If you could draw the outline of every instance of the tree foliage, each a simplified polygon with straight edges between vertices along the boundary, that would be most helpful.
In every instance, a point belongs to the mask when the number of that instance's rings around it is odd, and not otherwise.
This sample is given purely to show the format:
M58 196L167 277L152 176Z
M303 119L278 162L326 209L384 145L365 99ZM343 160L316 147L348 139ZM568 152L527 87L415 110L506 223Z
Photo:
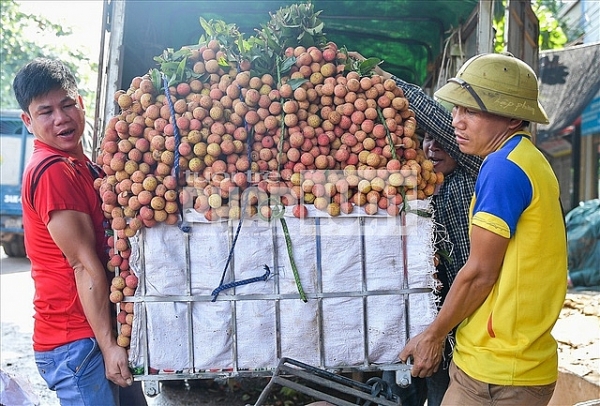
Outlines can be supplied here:
M562 48L568 41L565 24L560 22L557 18L557 5L555 0L537 0L532 3L533 10L539 21L540 31L539 42L540 50Z
M559 21L557 17L559 5L557 0L531 0L533 10L539 21L539 27L540 33L538 41L540 50L556 49L562 48L569 41L566 34L567 30L566 23ZM504 12L506 8L506 0L503 0L496 9L494 15L494 27L496 31L495 40L495 52L502 52L506 46L504 38L505 34L505 17Z
M37 57L57 58L63 60L71 69L77 78L80 88L80 92L84 98L87 108L88 114L93 113L95 82L91 83L97 69L97 63L89 58L83 50L70 48L64 44L69 37L73 35L71 28L50 21L44 17L22 12L18 3L13 0L1 0L0 5L0 23L2 28L0 32L0 109L18 108L12 89L12 82L15 75L20 68L29 61ZM40 44L39 38L54 39L54 45Z

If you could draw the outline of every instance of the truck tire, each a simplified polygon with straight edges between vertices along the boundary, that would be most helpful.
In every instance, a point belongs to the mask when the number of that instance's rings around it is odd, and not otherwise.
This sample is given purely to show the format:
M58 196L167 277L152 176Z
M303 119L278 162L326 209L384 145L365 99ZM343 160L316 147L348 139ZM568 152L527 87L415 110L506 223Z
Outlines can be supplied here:
M25 257L26 255L23 236L19 235L13 238L9 241L2 242L2 246L5 252L8 257Z

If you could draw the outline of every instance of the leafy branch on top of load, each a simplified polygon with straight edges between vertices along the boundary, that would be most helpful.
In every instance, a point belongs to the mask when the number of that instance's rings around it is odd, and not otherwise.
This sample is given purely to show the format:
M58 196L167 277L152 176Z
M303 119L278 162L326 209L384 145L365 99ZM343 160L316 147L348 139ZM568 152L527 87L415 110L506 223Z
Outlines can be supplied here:
M327 41L323 31L324 24L319 18L321 11L315 12L312 4L308 3L304 4L293 4L287 7L281 8L275 13L270 14L271 18L269 22L258 32L258 36L267 39L270 45L276 53L281 54L289 47L301 46L308 48L312 46L323 47Z
M256 35L245 38L236 25L219 20L199 18L200 24L204 32L199 39L198 44L183 46L178 52L171 48L164 50L162 54L154 57L160 68L149 71L155 86L160 89L160 71L167 76L169 85L200 78L204 82L210 81L210 72L195 69L194 65L202 59L202 48L214 48L208 45L213 41L219 44L220 50L217 60L220 67L245 71L250 70L252 76L261 76L265 74L276 75L278 66L284 57L292 57L285 52L298 46L308 48L312 46L323 48L327 42L323 30L324 24L319 18L321 11L315 12L312 3L302 3L280 8L276 13L270 13L270 19L260 30L256 28Z

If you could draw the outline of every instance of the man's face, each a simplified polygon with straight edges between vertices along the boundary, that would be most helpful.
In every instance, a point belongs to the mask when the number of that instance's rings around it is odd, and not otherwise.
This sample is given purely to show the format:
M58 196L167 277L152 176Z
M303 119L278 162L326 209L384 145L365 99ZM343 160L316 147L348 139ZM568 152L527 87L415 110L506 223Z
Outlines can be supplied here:
M451 157L432 136L426 133L423 142L423 150L427 158L433 162L435 172L440 172L446 175L450 174L456 168L457 164L456 160Z
M81 97L69 95L64 89L54 89L47 94L36 98L29 104L29 113L23 112L21 117L27 128L40 141L59 150L78 156L83 153L80 140L85 128L85 113Z
M476 155L484 157L498 149L503 142L519 128L521 121L459 106L455 106L452 111L452 124L455 129L455 137L461 152L471 155Z

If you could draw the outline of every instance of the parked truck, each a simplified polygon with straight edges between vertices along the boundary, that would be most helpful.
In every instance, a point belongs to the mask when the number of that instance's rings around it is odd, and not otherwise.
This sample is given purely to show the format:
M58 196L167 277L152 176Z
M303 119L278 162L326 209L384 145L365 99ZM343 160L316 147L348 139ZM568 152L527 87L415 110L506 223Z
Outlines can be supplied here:
M0 114L0 141L1 159L0 164L1 170L0 193L2 201L0 216L0 226L1 244L7 256L12 257L25 257L26 253L24 246L21 201L21 179L26 161L32 152L33 142L33 135L27 130L20 117L20 110L3 110Z
M119 306L136 310L126 340L137 379L145 381L148 394L158 393L157 381L164 380L271 374L279 359L296 358L326 370L397 370L401 380L407 378L406 367L395 364L396 351L385 344L391 339L401 342L424 327L436 311L430 298L432 291L431 221L417 215L420 205L416 200L407 215L370 217L362 211L335 221L312 210L304 220L282 210L273 222L244 219L237 221L208 222L192 209L183 209L176 225L154 224L129 238L127 263L137 278L135 294L124 296ZM328 41L383 60L383 68L433 93L469 56L493 50L492 1L354 1L334 2L312 1L324 24ZM242 33L251 34L269 20L269 13L295 2L214 1L180 2L138 1L105 1L101 59L96 122L101 146L103 130L121 112L115 96L124 93L133 82L158 66L156 57L196 43L205 32L199 21L221 20L237 26ZM509 50L525 60L537 60L537 25L528 2L509 2L509 38ZM305 281L304 293L298 286L298 279ZM123 269L121 260L116 266L117 276ZM291 240L285 221L293 231ZM396 259L388 258L391 249ZM235 284L242 279L249 284ZM386 317L380 317L384 307Z

